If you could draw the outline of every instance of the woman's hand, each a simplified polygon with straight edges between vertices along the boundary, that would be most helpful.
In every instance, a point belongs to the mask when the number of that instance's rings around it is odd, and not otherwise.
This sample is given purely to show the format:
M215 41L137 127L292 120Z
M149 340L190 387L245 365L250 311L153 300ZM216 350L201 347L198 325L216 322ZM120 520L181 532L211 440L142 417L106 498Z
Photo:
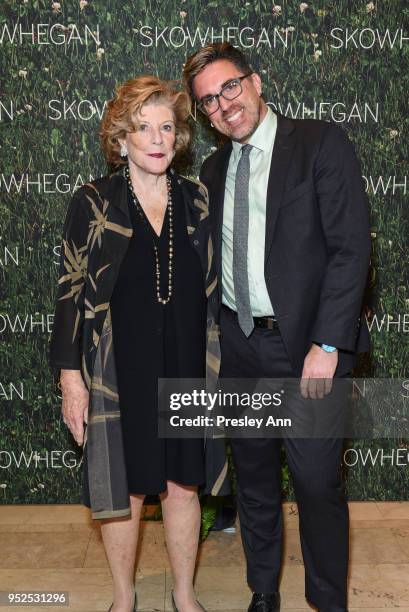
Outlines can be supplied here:
M84 439L84 423L88 423L88 413L89 393L83 381L81 374L79 370L66 370L62 369L60 379L62 394L62 414L63 420L70 430L75 440L79 446L83 445Z

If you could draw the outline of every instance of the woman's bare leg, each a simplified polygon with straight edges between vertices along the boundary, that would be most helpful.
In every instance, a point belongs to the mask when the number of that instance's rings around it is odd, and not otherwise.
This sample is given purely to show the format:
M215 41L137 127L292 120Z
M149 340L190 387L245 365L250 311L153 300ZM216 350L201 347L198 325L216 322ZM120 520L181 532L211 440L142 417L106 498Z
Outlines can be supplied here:
M101 531L106 553L111 571L113 579L114 604L112 608L112 612L131 612L133 608L135 588L134 584L135 566L135 561L139 529L139 524L144 496L131 495L131 517L127 519L101 520Z
M197 605L193 587L193 580L196 561L201 520L201 514L197 491L197 487L180 485L172 481L167 481L167 493L161 494L162 511L164 523L166 540L173 578L175 601L179 612L197 612L202 609Z

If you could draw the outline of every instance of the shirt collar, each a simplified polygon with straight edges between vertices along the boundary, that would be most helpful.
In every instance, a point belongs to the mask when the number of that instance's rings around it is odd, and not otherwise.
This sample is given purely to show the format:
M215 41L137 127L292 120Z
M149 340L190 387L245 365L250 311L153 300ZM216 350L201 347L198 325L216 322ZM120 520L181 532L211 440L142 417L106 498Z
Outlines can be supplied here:
M248 142L253 147L264 152L271 152L274 142L273 136L275 132L277 124L277 116L267 105L267 111L266 115L253 134L250 138ZM239 155L243 145L241 143L233 141L232 144L235 161Z

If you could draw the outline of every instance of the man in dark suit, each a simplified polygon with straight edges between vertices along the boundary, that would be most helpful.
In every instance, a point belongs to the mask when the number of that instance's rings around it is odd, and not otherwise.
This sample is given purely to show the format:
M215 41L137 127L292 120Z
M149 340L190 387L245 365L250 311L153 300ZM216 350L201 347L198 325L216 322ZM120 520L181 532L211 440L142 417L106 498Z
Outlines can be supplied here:
M351 371L358 351L368 350L368 329L361 322L362 299L369 265L370 239L367 205L360 168L350 141L340 128L323 121L289 119L272 112L263 100L261 80L239 50L226 43L206 46L188 59L184 71L185 84L196 104L228 142L204 162L200 179L208 187L214 234L214 254L219 277L221 345L221 376L228 378L300 378L303 397L322 398L330 392L333 377L343 377ZM347 608L348 538L348 511L341 478L342 438L284 438L285 451L298 502L301 542L305 568L307 600L322 612L345 612ZM271 612L280 610L279 577L281 562L282 521L280 475L280 439L232 438L231 445L237 476L237 494L242 540L247 562L247 579L254 594L248 611Z

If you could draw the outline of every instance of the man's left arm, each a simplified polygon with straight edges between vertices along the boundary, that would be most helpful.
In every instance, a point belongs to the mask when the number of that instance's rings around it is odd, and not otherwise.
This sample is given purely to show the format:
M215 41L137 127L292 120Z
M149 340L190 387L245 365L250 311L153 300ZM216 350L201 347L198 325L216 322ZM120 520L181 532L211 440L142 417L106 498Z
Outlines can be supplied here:
M322 227L326 243L328 260L322 285L316 318L311 337L314 343L304 361L303 378L333 378L338 362L338 351L327 352L318 345L323 343L343 350L354 351L360 324L360 317L362 302L368 271L371 246L370 242L369 211L360 167L353 146L344 132L336 126L329 124L323 138L314 169L314 183L320 209Z

